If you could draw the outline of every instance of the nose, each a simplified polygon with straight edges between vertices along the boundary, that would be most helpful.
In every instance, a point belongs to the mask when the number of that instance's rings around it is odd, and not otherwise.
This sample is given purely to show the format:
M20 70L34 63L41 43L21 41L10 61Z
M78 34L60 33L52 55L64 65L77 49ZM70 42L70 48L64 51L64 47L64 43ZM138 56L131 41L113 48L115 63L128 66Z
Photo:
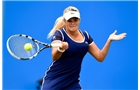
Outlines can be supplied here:
M71 24L75 24L75 21L71 21Z

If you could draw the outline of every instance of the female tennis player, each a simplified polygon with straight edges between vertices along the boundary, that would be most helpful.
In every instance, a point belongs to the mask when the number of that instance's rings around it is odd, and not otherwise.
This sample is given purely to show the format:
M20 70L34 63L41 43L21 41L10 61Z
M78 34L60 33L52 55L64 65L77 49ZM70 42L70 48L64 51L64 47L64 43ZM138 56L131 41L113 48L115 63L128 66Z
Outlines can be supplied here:
M53 28L48 35L48 37L52 37L52 43L54 43L58 42L62 43L62 46L57 48L52 48L52 57L53 61L49 68L45 74L42 85L42 90L81 90L82 88L79 83L79 80L82 60L88 51L94 58L100 62L102 62L105 58L108 52L111 42L115 40L120 40L126 37L126 33L121 33L123 34L116 35L116 30L110 35L105 45L101 51L96 45L92 38L87 31L79 30L80 17L80 13L78 9L76 7L70 6L64 10L63 15L57 19Z

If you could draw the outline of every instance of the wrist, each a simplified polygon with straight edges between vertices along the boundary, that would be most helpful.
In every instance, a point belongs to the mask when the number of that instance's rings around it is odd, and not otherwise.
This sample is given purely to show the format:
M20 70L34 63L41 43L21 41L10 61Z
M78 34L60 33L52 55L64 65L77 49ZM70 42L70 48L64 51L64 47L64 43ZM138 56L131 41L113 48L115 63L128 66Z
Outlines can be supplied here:
M107 41L111 43L113 41L109 38Z
M62 53L66 51L59 48L61 47L58 47L57 50Z

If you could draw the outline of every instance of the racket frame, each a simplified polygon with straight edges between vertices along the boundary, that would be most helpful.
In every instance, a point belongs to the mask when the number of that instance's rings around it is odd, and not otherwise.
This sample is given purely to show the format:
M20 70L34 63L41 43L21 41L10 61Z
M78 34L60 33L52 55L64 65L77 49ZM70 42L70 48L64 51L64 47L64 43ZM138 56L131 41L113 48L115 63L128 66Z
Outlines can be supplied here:
M42 42L39 41L35 39L30 36L23 34L17 34L10 36L7 41L7 48L10 54L14 57L19 60L29 60L36 57L41 51L47 48L54 48L59 47L63 44L59 43L55 44L50 44ZM11 51L9 46L9 42L11 38L12 38L18 36L19 36L27 38L33 41L33 43L34 41L37 47L37 52L32 56L28 58L23 58L19 57L12 53L12 51ZM39 44L45 46L41 48L40 47L39 49ZM28 52L28 51L27 50L27 52Z

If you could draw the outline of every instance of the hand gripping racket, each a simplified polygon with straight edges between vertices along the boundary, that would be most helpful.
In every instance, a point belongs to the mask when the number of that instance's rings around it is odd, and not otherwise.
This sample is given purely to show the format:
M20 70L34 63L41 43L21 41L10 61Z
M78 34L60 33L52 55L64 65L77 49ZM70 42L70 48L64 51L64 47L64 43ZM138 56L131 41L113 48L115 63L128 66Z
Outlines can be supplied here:
M8 38L7 43L7 48L10 54L17 59L22 60L29 60L36 57L41 51L47 48L53 48L60 47L61 45L61 43L54 43L52 44L44 43L34 39L34 38L31 37L23 34L15 34L17 35L13 35ZM27 52L24 48L24 45L28 43L30 43L32 45L32 49L28 51Z

